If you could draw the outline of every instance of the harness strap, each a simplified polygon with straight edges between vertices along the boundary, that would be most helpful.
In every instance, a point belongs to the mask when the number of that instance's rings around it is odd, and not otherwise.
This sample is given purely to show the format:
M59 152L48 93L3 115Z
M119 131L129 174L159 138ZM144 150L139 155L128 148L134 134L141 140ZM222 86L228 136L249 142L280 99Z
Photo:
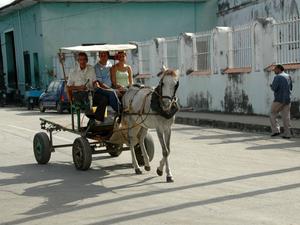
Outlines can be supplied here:
M139 115L145 114L144 113L144 111L147 98L154 92L152 91L151 91L146 95L145 95L142 106L140 110Z
M129 101L129 105L127 110L124 110L124 113L128 114L132 114L133 116L132 109L132 105L134 98L138 93L141 89L142 89L144 88L139 88ZM144 97L142 106L138 112L137 115L142 115L144 112L144 108L146 103L147 97L153 93L154 92L153 90L149 88L150 90L150 92Z

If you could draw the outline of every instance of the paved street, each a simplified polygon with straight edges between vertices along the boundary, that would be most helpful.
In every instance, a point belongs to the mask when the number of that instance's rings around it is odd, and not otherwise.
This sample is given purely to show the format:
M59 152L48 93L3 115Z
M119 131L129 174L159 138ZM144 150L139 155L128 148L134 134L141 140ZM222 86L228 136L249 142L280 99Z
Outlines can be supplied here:
M39 131L39 112L13 108L0 108L0 224L12 225L17 224L84 224L88 225L105 224L149 225L172 224L184 225L188 224L257 225L298 225L300 220L300 139L284 140L280 138L271 139L266 135L183 125L174 125L172 136L170 161L175 183L165 183L165 177L158 177L155 172L161 153L156 134L151 130L155 142L156 152L152 165L152 170L141 175L134 175L130 164L131 160L129 152L124 152L117 158L112 158L107 155L94 156L91 169L85 172L74 170L70 148L58 149L52 156L49 165L37 165L33 156L32 141L34 134ZM64 132L55 135L56 143L72 143L75 136ZM44 113L44 116L59 116L54 113Z

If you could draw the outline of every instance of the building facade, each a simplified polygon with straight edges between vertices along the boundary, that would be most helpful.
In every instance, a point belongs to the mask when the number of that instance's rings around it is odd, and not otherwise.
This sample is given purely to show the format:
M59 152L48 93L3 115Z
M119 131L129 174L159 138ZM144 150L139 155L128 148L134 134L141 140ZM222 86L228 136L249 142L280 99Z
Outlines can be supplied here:
M300 117L300 18L295 14L289 14L285 11L290 8L291 4L298 7L291 12L298 12L300 4L295 1L226 1L220 0L219 4L218 21L220 25L213 29L205 32L187 33L171 37L158 38L138 43L139 48L138 59L139 77L143 77L146 83L155 86L158 82L156 75L163 64L171 68L178 69L180 73L180 84L178 95L181 107L191 108L197 111L236 113L246 114L269 115L271 104L273 100L273 93L270 86L274 77L272 70L275 64L283 64L287 72L291 75L294 85L294 89L292 93L292 105L291 112L293 117ZM254 14L246 12L266 12L266 3L273 3L268 14L259 14L259 16L247 17ZM281 2L282 7L276 11L277 5ZM283 14L288 17L282 20ZM269 16L276 15L277 19Z
M0 9L0 30L1 52L0 67L6 75L6 85L10 91L19 90L23 93L27 84L44 87L53 76L53 56L57 55L58 49L63 46L67 46L97 43L125 43L134 40L146 40L154 37L174 35L184 32L194 32L209 29L216 25L217 19L216 15L217 7L217 1L213 0L207 1L203 0L193 1L188 0L176 1L155 1L151 0L133 1L113 1L109 0L91 1L57 1L53 2L45 0L34 1L30 0L17 0L12 3Z
M300 14L299 13L300 0L246 0L218 0L218 25L223 26L233 26L245 24L258 19L270 17L274 18L277 21L284 21L292 19L299 18Z

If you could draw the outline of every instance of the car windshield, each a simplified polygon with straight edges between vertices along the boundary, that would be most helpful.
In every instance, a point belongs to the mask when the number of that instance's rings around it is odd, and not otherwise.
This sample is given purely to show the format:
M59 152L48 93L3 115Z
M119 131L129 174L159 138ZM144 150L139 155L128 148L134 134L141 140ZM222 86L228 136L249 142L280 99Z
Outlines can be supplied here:
M49 85L47 89L47 92L52 92L54 87L54 83L56 82L52 81Z
M56 91L57 91L60 86L60 82L58 81L57 80L54 84L53 90Z

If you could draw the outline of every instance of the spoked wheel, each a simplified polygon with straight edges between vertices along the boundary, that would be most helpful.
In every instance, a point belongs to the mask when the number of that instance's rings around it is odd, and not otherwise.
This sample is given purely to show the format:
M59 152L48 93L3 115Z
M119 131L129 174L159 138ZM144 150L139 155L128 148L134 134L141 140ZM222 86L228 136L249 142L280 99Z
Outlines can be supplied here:
M113 144L109 143L106 143L106 148L109 154L113 157L118 157L122 152L122 145Z
M34 137L33 143L33 147L35 158L39 165L40 164L46 164L49 162L51 155L51 150L50 141L48 135L44 132L38 132Z
M146 138L145 136L144 144L149 158L149 162L151 162L153 160L154 154L154 143L151 135L149 134L151 133L147 133ZM136 157L139 165L142 166L145 164L144 161L140 145L138 144L134 147L135 151Z
M89 143L87 139L82 137L77 137L79 138L76 138L73 144L72 151L74 166L75 164L76 169L81 170L85 170L89 169L91 164L92 158L92 150Z

